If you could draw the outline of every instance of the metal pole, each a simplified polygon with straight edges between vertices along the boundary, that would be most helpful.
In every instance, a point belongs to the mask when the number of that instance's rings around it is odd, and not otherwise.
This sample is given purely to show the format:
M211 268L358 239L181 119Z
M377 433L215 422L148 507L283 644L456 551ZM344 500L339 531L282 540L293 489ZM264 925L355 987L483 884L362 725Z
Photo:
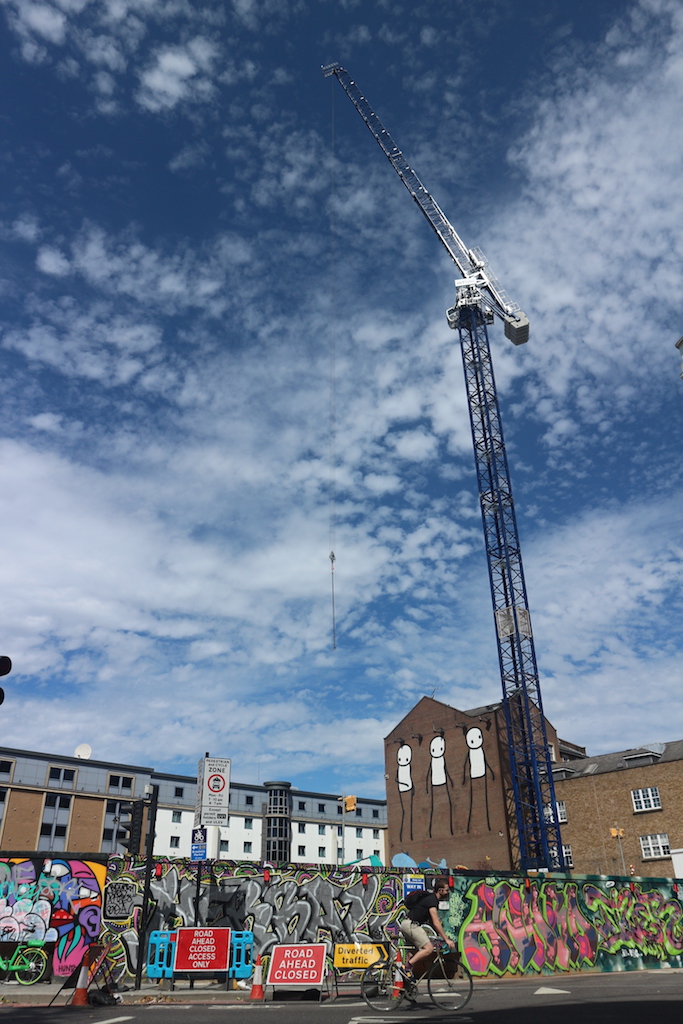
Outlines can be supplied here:
M345 861L345 830L346 808L346 796L342 796L342 847L341 845L342 853L342 866Z
M148 906L150 902L151 888L151 875L153 863L153 853L159 789L158 785L153 785L148 814L148 830L146 842L146 861L140 926L138 930L138 951L135 980L135 989L141 989L143 965L145 958L145 946L148 927Z
M620 851L622 866L623 875L626 876L626 871L624 855L623 850L622 839L619 833L617 837Z

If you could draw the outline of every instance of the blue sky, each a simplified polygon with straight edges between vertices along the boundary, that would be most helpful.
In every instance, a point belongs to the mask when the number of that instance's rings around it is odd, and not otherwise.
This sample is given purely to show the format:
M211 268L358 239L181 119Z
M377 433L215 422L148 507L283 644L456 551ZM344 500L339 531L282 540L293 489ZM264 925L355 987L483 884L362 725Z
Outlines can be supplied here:
M4 745L67 753L88 741L96 756L191 773L203 752L232 757L235 779L288 778L297 786L374 795L383 793L382 738L424 693L464 709L496 701L501 693L457 335L446 327L455 270L335 79L323 79L319 66L336 60L347 67L466 243L483 248L503 286L531 320L530 344L516 350L495 326L492 344L518 514L546 714L564 737L596 753L683 736L681 705L681 438L683 396L679 357L682 232L683 9L674 0L405 3L392 0L1 0L0 358L2 362L0 651L14 660L2 712ZM329 551L336 553L337 650L332 649Z

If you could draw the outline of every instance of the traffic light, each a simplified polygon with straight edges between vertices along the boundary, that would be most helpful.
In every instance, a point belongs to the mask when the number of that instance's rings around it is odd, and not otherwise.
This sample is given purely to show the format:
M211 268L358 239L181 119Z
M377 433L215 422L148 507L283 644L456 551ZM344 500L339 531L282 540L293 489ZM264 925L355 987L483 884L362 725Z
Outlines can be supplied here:
M117 841L133 855L139 855L142 836L142 829L144 810L144 804L143 800L119 802L119 820L118 831L124 834L122 838ZM126 815L130 815L129 820L124 820Z
M345 809L347 812L356 810L357 797L353 795L343 797L344 798Z
M12 667L12 663L10 658L6 656L0 656L0 676L4 676L10 673ZM0 706L4 701L4 690L0 687Z

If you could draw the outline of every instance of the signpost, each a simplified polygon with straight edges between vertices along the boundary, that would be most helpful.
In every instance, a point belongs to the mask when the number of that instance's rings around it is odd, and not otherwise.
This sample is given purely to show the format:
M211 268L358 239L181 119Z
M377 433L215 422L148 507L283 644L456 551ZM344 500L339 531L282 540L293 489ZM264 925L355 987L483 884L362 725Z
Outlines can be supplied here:
M314 944L307 944L280 945L273 947L268 972L266 984L279 987L284 986L322 987L325 969L325 959L326 947L324 943Z
M231 928L179 928L177 932L176 950L174 972L181 973L204 972L226 972L229 968Z

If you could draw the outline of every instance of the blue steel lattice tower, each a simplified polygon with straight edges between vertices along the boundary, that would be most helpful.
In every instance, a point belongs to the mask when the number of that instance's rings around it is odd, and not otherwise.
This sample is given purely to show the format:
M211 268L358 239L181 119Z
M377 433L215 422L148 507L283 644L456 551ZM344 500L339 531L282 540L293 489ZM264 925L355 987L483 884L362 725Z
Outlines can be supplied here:
M449 326L458 331L465 376L496 633L509 750L508 811L516 823L520 869L565 867L545 724L515 512L487 330L496 315L504 321L505 335L517 345L528 341L529 323L516 304L510 302L490 271L480 249L468 249L407 161L349 74L336 63L323 68L323 74L336 77L462 274L462 280L456 280L456 304L446 313Z

